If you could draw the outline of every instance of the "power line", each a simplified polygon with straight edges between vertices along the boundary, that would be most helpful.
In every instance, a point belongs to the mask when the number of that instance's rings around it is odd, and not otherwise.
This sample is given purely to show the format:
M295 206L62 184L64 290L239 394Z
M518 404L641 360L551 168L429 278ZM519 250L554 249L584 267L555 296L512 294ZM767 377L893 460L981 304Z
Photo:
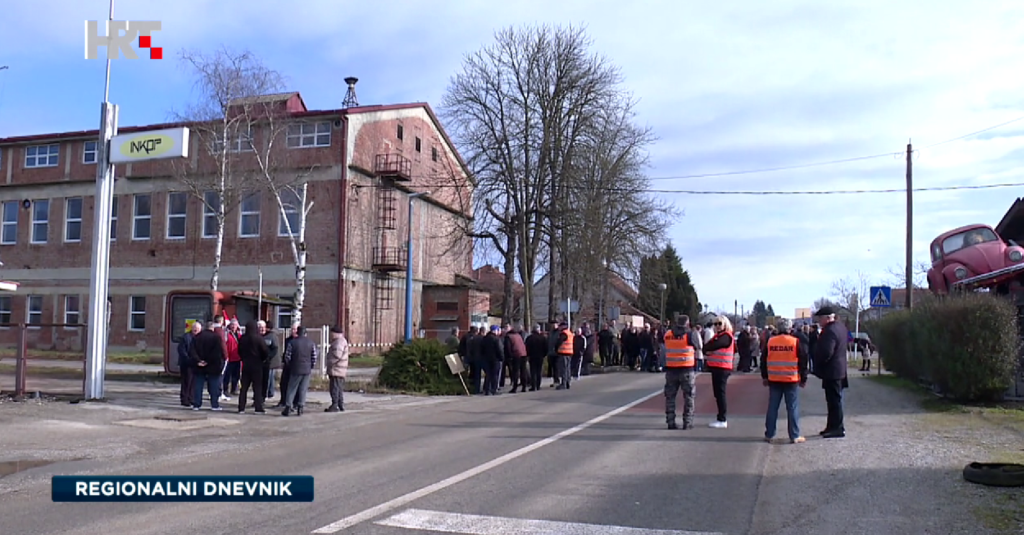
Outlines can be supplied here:
M862 156L819 162L778 167L753 169L712 173L657 177L648 178L653 181L704 178L719 177L772 172L797 169L840 164L886 157L890 157L903 154L899 152L889 152L887 153Z
M916 149L919 150L928 149L945 144L961 140L1005 126L1019 121L1024 120L1024 116L1022 116L1017 118L995 125L967 134L953 138L927 146L922 149Z

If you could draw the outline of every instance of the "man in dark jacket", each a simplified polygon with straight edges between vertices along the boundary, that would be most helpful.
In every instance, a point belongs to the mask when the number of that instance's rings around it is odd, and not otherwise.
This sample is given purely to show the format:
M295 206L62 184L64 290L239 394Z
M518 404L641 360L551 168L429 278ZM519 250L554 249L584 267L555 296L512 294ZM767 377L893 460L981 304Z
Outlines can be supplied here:
M250 320L245 327L245 332L239 339L239 356L242 363L239 395L238 402L238 413L245 413L249 389L252 388L254 409L256 413L264 414L264 372L269 362L269 349L258 324L255 320Z
M759 340L757 336L751 333L751 326L746 326L737 337L737 350L740 356L739 358L738 369L741 373L748 373L752 371L753 352L759 345Z
M525 343L529 363L530 381L530 391L536 391L541 387L542 375L542 370L548 347L547 340L542 331L540 325L537 325L531 334L526 338Z
M506 334L506 360L510 363L509 367L511 372L511 388L510 393L516 393L519 388L524 392L527 390L527 384L529 381L529 375L527 361L527 350L522 332L517 329L511 329Z
M467 360L470 370L470 381L472 385L472 393L477 395L485 393L482 385L483 377L483 361L481 355L482 328L474 326L470 328L467 338L466 345Z
M487 335L483 337L480 343L480 354L486 376L484 387L484 391L485 395L498 395L498 376L502 370L502 363L504 359L503 348L503 344L499 336L500 330L499 326L493 325Z
M300 326L300 323L293 323L290 327L289 335L285 339L282 353L281 374L279 386L279 390L281 395L281 399L275 408L283 408L287 406L285 398L287 397L290 374L289 368L284 362L284 355L287 351L292 341L297 337L297 333Z
M202 331L203 326L201 321L195 321L191 326L189 332L185 333L182 338L177 347L179 372L181 379L180 402L183 407L190 407L193 405L194 395L195 371L190 358L190 353L195 337Z
M610 324L606 324L597 335L599 355L601 362L601 367L607 367L613 365L612 356L615 339L615 335Z
M219 399L221 394L221 375L226 359L226 353L223 338L213 330L212 323L209 329L203 331L195 336L190 351L190 360L195 369L195 375L194 396L192 404L192 410L197 411L202 407L204 385L210 397L212 410L220 411Z
M264 369L263 379L264 391L264 402L269 398L274 397L274 392L275 370L280 369L282 364L282 355L277 343L277 338L273 330L272 324L262 321L258 322L258 324L261 336L267 347L268 353L268 361Z
M558 357L557 350L559 346L559 336L560 332L559 324L554 321L550 323L550 329L548 333L548 352L547 356L548 360L548 374L553 380L552 387L560 385L561 377L558 372Z
M815 345L813 374L822 379L822 385L825 392L828 414L826 428L819 434L825 438L840 438L845 437L843 406L843 390L848 386L847 377L847 340L849 333L846 326L836 320L835 311L830 307L823 307L815 315L821 327L821 332Z
M303 414L305 401L311 374L317 360L317 351L316 344L306 336L306 328L300 325L296 330L296 335L286 347L283 363L288 375L288 387L285 399L285 407L281 416L289 416L294 408L298 417Z
M585 324L583 328L584 335L586 338L586 344L584 350L581 375L590 375L590 369L594 361L594 357L597 349L597 336L591 328L589 324Z

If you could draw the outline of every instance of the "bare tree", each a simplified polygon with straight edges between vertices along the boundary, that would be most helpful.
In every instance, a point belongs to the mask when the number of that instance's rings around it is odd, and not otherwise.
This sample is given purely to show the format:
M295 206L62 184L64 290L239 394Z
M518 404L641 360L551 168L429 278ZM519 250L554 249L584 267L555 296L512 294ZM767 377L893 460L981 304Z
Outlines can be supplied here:
M171 112L175 120L188 123L201 148L207 150L213 161L213 166L176 162L174 166L176 177L192 195L200 200L204 207L204 214L211 213L215 222L215 244L210 289L218 290L223 251L224 227L227 215L239 206L247 192L252 176L251 156L245 154L251 146L253 112L246 107L262 106L254 97L276 93L283 87L283 80L279 73L266 67L248 51L235 52L224 47L214 52L182 51L181 56L195 78L194 87L197 92L194 101L181 112Z
M503 257L509 279L514 268L524 286L522 306L524 324L532 324L534 282L543 258L549 259L547 269L553 298L561 270L554 249L566 239L559 217L567 212L567 178L572 173L575 157L594 112L602 109L619 93L620 73L602 58L589 53L590 41L581 28L534 27L501 29L495 36L495 43L465 57L461 72L453 77L442 103L443 112L475 178L475 228L465 230L473 237L485 240ZM506 299L511 299L511 285L505 285ZM560 300L551 299L552 310Z
M830 295L840 306L849 311L852 317L862 313L870 308L870 303L871 297L869 293L870 286L868 278L863 272L857 271L855 275L836 280L832 284Z
M891 266L886 269L887 278L886 282L897 288L907 288L905 268L900 264L895 266ZM927 288L927 273L931 266L927 262L917 261L913 267L913 274L912 287L918 289Z

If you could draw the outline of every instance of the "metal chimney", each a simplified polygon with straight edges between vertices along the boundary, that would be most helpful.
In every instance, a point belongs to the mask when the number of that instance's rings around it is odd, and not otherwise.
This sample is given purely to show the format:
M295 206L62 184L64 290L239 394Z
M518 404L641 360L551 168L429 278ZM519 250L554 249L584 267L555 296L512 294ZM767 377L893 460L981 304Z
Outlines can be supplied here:
M355 90L355 86L359 79L351 76L344 79L345 82L348 86L347 94L342 104L342 108L358 107L359 106Z

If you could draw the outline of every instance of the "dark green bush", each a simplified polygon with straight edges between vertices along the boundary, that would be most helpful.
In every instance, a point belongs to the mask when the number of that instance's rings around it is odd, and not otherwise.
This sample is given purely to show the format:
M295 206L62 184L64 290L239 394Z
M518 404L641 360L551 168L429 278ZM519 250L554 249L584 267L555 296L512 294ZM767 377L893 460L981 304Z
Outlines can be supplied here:
M465 393L458 377L452 374L444 358L450 351L443 343L434 339L415 339L410 343L396 344L384 354L381 368L378 377L378 384L390 389L433 395L459 395Z
M912 309L895 311L867 325L867 329L876 345L883 365L895 374L914 381L925 379L951 398L968 402L998 399L1012 384L1019 357L1020 343L1018 331L1016 306L1008 299L988 293L971 293L924 301Z

